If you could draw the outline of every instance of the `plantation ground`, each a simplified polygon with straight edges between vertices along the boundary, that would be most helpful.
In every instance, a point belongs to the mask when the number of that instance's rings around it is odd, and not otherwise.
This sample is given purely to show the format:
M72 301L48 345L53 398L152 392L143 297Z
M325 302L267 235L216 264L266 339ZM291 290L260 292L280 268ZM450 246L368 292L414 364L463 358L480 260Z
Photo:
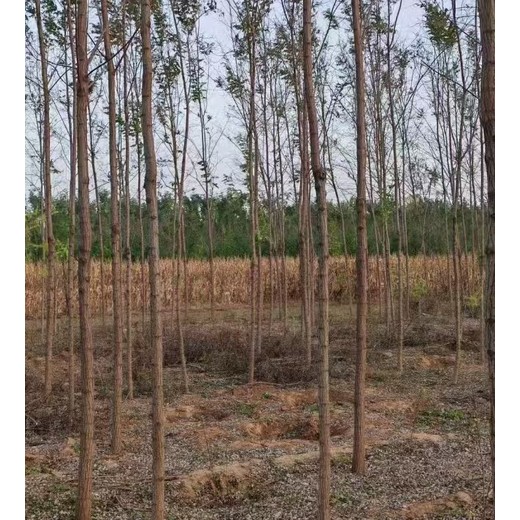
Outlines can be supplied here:
M206 310L192 309L187 313L185 337L189 365L190 395L181 395L181 376L169 312L165 317L166 484L168 519L306 520L316 518L318 465L317 365L306 370L299 362L302 357L298 324L298 308L292 306L288 333L276 322L269 334L267 323L257 369L257 385L244 385L247 360L247 307L221 307L212 325ZM485 368L478 363L478 322L471 317L464 320L463 368L459 385L452 385L454 355L453 326L446 313L412 316L406 327L405 372L401 379L396 372L396 349L375 316L371 316L367 397L368 473L363 479L350 473L353 426L354 357L355 337L354 318L345 306L333 305L331 311L331 366L332 502L334 519L457 519L492 518L492 505L488 498L490 483L487 416L489 405ZM39 320L26 321L26 519L73 518L78 462L79 407L73 432L67 426L67 384L66 322L60 322L55 355L55 396L49 405L42 401L44 355ZM151 420L149 352L139 333L135 332L136 400L123 402L124 449L121 457L110 457L109 440L112 353L110 330L94 322L96 369L96 447L94 473L94 519L148 519L151 502Z

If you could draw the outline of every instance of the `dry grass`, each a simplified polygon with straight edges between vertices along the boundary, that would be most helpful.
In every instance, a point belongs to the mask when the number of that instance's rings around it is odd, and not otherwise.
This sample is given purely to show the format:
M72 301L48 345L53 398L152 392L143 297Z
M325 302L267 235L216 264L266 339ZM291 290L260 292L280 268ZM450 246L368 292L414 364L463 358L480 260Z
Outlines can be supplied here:
M419 256L409 259L410 296L414 304L420 297L423 309L427 310L429 302L447 299L449 294L448 258ZM215 303L220 306L241 305L249 303L249 276L250 260L245 259L215 259ZM350 257L346 268L344 258L331 258L329 269L330 297L332 301L346 304L355 294L355 259ZM203 260L190 260L187 265L187 299L189 305L209 305L209 263ZM41 317L45 270L45 264L26 264L26 319ZM91 310L94 315L100 314L104 286L104 305L106 312L111 313L112 299L111 291L112 283L111 269L108 263L104 271L104 281L100 276L100 262L93 262L91 281ZM148 269L146 264L142 274L139 262L132 266L131 302L133 311L137 312L148 305ZM463 294L469 297L478 293L479 281L479 267L468 257L467 262L463 262L462 276ZM173 268L171 260L161 260L161 272L163 283L163 306L171 309L173 302ZM289 300L300 300L299 264L297 259L289 258L287 262L287 287ZM383 282L383 264L373 257L369 263L369 294L372 301L377 301L379 287ZM65 286L65 268L58 265L57 309L58 315L64 315L66 311ZM263 272L264 294L267 305L269 301L271 289L268 259L264 259ZM391 267L395 284L396 259L392 258ZM272 289L278 296L278 288L275 280ZM277 279L274 268L277 262L273 262L273 280ZM143 292L142 278L146 286Z

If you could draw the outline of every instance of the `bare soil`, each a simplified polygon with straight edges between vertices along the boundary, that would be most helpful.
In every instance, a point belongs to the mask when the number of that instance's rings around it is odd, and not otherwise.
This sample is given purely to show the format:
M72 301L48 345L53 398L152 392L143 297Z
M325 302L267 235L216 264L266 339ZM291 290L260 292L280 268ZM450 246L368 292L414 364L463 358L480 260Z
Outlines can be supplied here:
M168 519L303 520L317 518L318 414L315 371L303 369L296 317L286 333L276 322L271 331L265 328L263 350L259 357L258 384L244 385L247 354L246 309L222 310L215 325L201 325L210 321L204 311L189 311L185 337L189 362L190 394L183 395L174 331L165 330L166 491ZM363 478L350 473L353 436L354 336L353 320L345 309L337 305L332 311L331 352L332 519L462 519L493 518L488 441L488 393L485 367L478 363L478 323L468 319L465 323L463 366L459 384L453 385L453 326L444 316L419 316L410 321L406 330L405 373L398 377L396 347L375 319L371 327L367 397L368 472ZM67 383L66 321L60 322L54 361L54 396L49 403L42 402L43 354L39 321L26 321L26 518L46 520L74 518L78 467L79 407L72 430L67 423ZM123 401L123 454L119 457L110 456L109 439L111 381L111 343L109 327L94 326L96 354L96 446L94 472L94 519L134 520L150 518L151 496L151 414L149 370L146 345L136 324L135 338L137 399Z

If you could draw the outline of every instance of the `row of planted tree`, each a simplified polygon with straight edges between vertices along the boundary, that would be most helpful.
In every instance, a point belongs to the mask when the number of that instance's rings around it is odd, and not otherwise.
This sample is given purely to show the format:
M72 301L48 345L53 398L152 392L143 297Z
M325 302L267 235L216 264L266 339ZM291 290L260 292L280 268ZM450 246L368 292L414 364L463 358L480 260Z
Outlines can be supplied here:
M419 255L449 255L452 243L452 228L445 223L452 220L452 207L441 200L416 199L406 202L406 239L403 246L403 255L411 257ZM237 258L250 257L250 242L241 224L248 219L247 192L229 191L211 199L213 235L213 258ZM284 208L284 251L279 251L270 232L273 219L265 200L261 199L259 210L259 239L263 258L272 258L283 254L293 258L298 256L298 205L287 203ZM209 260L208 216L204 199L200 194L194 194L184 198L183 205L185 224L185 254L188 259ZM353 255L357 247L355 197L339 205L328 200L328 218L331 256ZM111 260L112 246L110 238L110 194L102 190L99 195L99 205L91 200L92 240L92 257L101 260ZM26 234L25 249L27 262L40 262L45 258L43 215L43 204L40 196L33 192L29 194L26 210ZM482 235L480 207L470 207L466 204L458 209L462 255L479 261L482 253ZM377 203L375 209L367 213L368 255L383 257L379 229L382 219L388 219L389 250L391 255L396 255L399 243L395 219L392 211ZM160 258L170 258L175 246L175 236L173 232L177 215L177 205L172 193L166 192L158 197ZM53 198L53 225L57 260L67 261L69 237L69 198L61 195ZM140 208L135 197L130 202L130 251L133 262L140 260L142 248L147 256L148 231L146 226L140 234L140 218L146 221L148 213L143 201ZM317 233L315 218L317 208L311 203L312 239ZM123 200L122 215L126 214ZM76 221L76 235L79 226Z
M56 315L57 256L65 260L69 350L72 378L75 347L73 301L78 295L82 402L78 518L91 518L94 390L90 295L94 227L98 257L103 258L109 228L114 340L114 384L112 414L112 450L120 453L123 368L123 328L127 328L127 354L131 360L131 315L132 259L147 263L150 339L153 356L153 518L164 518L164 438L160 256L171 256L175 319L184 374L182 290L189 255L208 258L211 310L214 302L214 262L225 236L238 231L250 260L249 383L255 379L255 356L261 340L263 311L262 256L280 263L280 283L283 287L288 248L299 255L302 340L311 363L314 308L320 349L320 457L319 518L330 518L330 459L328 385L329 242L345 259L356 250L357 360L353 471L364 474L364 382L366 367L369 224L370 252L382 260L384 308L395 309L399 370L403 370L404 312L410 251L447 253L447 277L452 278L456 348L455 381L459 372L462 335L463 255L481 258L483 341L488 352L494 390L494 2L466 5L453 0L447 9L435 1L421 2L421 28L413 35L401 28L402 1L330 1L314 8L311 1L141 1L33 0L26 7L26 57L27 149L31 167L37 165L31 188L35 193L26 220L30 255L46 260L45 396L52 396L52 357ZM234 187L239 202L219 214L222 186ZM225 141L236 152L237 164L224 169L219 151ZM208 24L219 22L228 29L218 39L206 36ZM190 183L198 190L197 209L192 213L187 190ZM192 246L195 226L205 248ZM73 411L75 390L71 379L68 404ZM218 113L215 100L228 107L228 114ZM74 286L75 256L78 260L78 291ZM67 197L58 195L68 178ZM111 189L108 197L102 189L107 179ZM396 269L391 268L391 253L396 254ZM349 199L355 195L355 217ZM312 204L312 179L317 197Z

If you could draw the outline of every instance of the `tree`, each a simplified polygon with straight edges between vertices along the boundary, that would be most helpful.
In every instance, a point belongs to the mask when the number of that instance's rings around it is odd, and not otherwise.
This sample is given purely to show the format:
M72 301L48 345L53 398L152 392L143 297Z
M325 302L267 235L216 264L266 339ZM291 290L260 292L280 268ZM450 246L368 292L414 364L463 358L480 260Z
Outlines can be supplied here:
M163 358L161 304L161 284L159 266L159 233L157 191L157 165L153 131L152 90L153 70L151 46L151 13L150 0L141 0L141 28L143 70L142 87L142 122L144 150L146 173L145 179L146 201L148 210L149 228L149 257L150 311L151 346L153 361L152 384L152 448L153 452L152 471L152 486L153 490L152 507L152 519L157 520L164 520L164 413L163 380Z
M356 71L356 94L357 106L356 110L357 128L357 222L358 238L356 264L357 279L356 288L357 310L356 316L357 322L356 342L357 346L355 388L355 406L354 445L352 467L353 472L363 475L365 471L365 390L367 335L367 282L368 260L366 221L366 158L367 154L366 143L365 114L365 83L363 49L361 7L361 0L352 0L352 8Z
M311 268L313 271L314 265L311 261L310 232L311 221L310 212L310 181L308 117L305 96L302 96L301 75L302 62L301 47L298 36L299 28L296 24L299 15L298 4L290 2L281 2L289 30L288 41L289 45L289 57L292 68L291 80L294 93L296 108L296 117L299 152L300 158L300 173L299 192L297 198L295 189L295 201L298 200L298 246L301 294L301 323L302 343L305 351L307 365L310 366L312 359L312 310L311 295L314 289L311 279Z
M50 111L50 92L47 65L47 47L40 0L35 0L35 10L38 33L40 56L42 89L43 93L43 181L45 197L45 232L47 240L47 271L46 304L45 351L45 386L44 393L46 398L50 397L52 390L52 362L55 321L55 242L53 230L52 207L51 160L51 134Z
M103 40L108 77L109 144L110 189L111 195L111 225L113 304L114 356L113 376L114 386L113 390L111 446L113 454L118 454L121 449L122 440L121 423L122 389L123 380L122 321L121 313L122 309L120 248L121 234L119 212L119 182L117 162L116 137L116 101L115 68L113 60L110 27L108 15L107 0L101 0L101 9Z
M254 383L255 361L256 351L259 347L261 318L261 308L259 299L261 279L260 274L261 257L258 253L259 245L258 236L258 174L259 156L256 113L256 55L257 33L259 23L260 9L258 0L246 0L244 7L246 11L243 21L247 45L247 53L249 68L249 82L250 88L249 95L247 139L247 161L249 192L251 248L250 281L250 336L249 359L249 370L248 379L249 383Z
M128 84L128 46L126 40L127 19L127 8L123 5L122 21L124 49L123 52L123 93L124 99L123 103L124 117L124 145L125 149L124 170L124 177L125 237L124 248L125 270L125 325L126 331L127 369L127 394L129 399L133 399L133 354L132 343L133 339L131 314L132 300L132 265L131 242L131 217L130 206L131 202L130 185L130 133L134 122L130 120L129 101L129 96L131 92L131 85ZM141 165L139 160L138 167L138 193L140 194L141 188L140 169ZM142 278L142 289L145 290L144 276ZM143 299L143 317L144 315L144 297ZM143 268L143 261L141 261L141 271ZM142 326L144 327L144 316Z
M329 254L326 188L326 172L321 163L320 154L318 123L313 79L312 40L312 0L303 0L303 52L304 90L308 119L311 155L311 165L314 178L318 211L318 261L319 265L318 280L318 332L320 352L319 403L319 416L320 420L319 433L320 452L319 457L319 474L318 517L322 520L330 519L330 414L329 391L329 328L328 259Z
M388 29L387 34L386 56L387 60L387 85L392 133L392 153L394 176L394 194L396 210L396 216L395 220L398 239L397 258L398 301L397 312L398 369L401 375L403 371L404 322L403 321L403 292L401 259L402 245L401 219L400 216L400 189L398 167L397 142L397 127L395 113L395 105L393 87L391 52L394 44L395 32L395 27L402 3L401 0L394 26L392 30ZM387 23L389 29L391 25L391 0L387 0ZM359 170L358 172L358 182L359 180ZM359 154L358 156L358 165L359 163Z
M94 437L94 369L93 344L90 320L89 297L91 262L91 232L89 190L87 126L89 87L87 44L88 10L88 0L77 0L76 47L77 69L76 81L77 95L77 143L79 219L80 228L79 237L79 264L78 269L80 334L82 389L80 442L79 477L77 508L77 520L90 520L92 501L92 482Z
M75 245L76 201L77 147L77 126L76 101L77 93L76 89L72 88L72 104L70 100L70 91L67 87L67 113L69 125L70 163L70 178L68 215L69 219L67 271L67 278L68 306L67 310L68 318L69 382L69 424L72 429L73 424L75 405L75 367L74 344L75 340L74 333L73 310L74 278L73 272L75 259L74 255ZM71 0L67 0L65 30L68 37L68 44L70 48L71 58L72 82L74 88L75 82L76 56L74 42L73 21L73 14ZM69 77L67 72L66 79L68 85ZM66 63L66 70L68 71L68 63ZM66 60L68 54L65 50Z
M488 187L488 234L486 252L485 324L486 328L485 340L488 359L488 368L491 394L490 399L490 438L493 476L493 491L495 478L495 406L494 402L495 396L495 258L495 230L494 226L495 216L495 0L478 0L482 48L481 108L481 122L484 134L485 150L485 159Z

